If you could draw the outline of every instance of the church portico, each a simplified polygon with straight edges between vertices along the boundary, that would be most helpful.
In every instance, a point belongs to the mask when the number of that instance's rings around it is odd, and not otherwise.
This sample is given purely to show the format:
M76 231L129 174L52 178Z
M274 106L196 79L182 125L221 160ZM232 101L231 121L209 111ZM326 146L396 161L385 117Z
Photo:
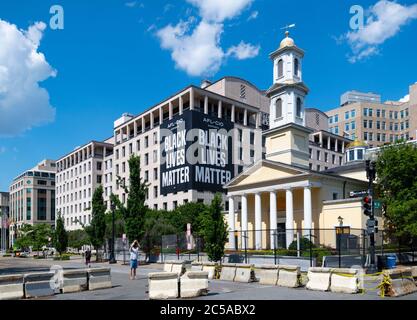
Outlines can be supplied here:
M280 183L266 184L263 186L258 186L242 191L235 191L229 192L229 211L235 211L234 215L235 220L228 223L230 232L229 243L229 248L235 248L234 230L238 230L244 233L248 236L247 243L247 248L259 250L262 249L273 249L277 246L276 239L277 232L281 234L285 232L285 241L287 248L295 238L295 229L311 229L314 227L313 218L313 194L319 194L320 183L308 180L302 180L297 182L287 183ZM236 203L240 202L241 206L240 210L236 210Z

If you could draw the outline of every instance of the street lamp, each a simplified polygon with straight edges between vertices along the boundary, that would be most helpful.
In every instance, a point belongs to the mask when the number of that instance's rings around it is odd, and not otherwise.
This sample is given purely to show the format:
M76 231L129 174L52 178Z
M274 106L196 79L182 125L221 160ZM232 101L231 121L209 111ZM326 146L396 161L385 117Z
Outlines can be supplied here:
M373 182L376 177L376 166L377 154L374 152L369 152L365 154L366 173L368 180L368 196L370 199L371 204L371 208L369 218L367 222L367 231L369 235L370 239L370 245L369 249L370 255L370 265L368 269L368 273L375 273L377 270L375 260L375 227L376 223L375 222L374 209L373 192L374 194L373 186Z
M338 218L339 224L339 226L343 226L343 217L339 216Z
M115 252L114 248L115 244L115 204L112 200L111 202L112 221L112 233L111 248L109 262L111 264L113 264L117 262L115 258Z

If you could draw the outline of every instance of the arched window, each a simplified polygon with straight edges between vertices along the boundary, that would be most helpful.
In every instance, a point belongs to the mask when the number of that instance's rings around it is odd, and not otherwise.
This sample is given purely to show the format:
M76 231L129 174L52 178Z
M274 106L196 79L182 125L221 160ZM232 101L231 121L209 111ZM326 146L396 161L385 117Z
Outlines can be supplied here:
M299 98L297 98L296 109L296 115L297 117L301 117L302 103L301 99Z
M283 61L281 58L278 62L278 78L282 77L283 75Z
M282 116L282 101L280 98L276 100L275 105L275 118L281 118Z
M294 75L297 76L298 76L299 68L299 61L296 57L294 60Z

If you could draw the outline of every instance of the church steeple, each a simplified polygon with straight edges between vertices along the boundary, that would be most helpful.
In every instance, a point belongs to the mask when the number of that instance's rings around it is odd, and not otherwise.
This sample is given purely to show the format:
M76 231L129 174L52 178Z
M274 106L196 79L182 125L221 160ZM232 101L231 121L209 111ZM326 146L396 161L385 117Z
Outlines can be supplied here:
M304 103L305 97L308 93L308 89L302 81L302 60L304 56L304 51L296 46L294 40L289 37L289 32L285 31L285 37L281 42L279 48L270 54L270 57L273 62L273 84L267 93L271 100L270 111L270 128L274 128L280 126L290 123L295 123L301 125L305 125L304 110Z
M280 43L280 47L269 55L273 63L273 85L267 90L267 95L270 99L270 115L269 123L270 129L264 133L266 140L266 158L271 160L308 168L309 158L309 135L312 131L305 127L305 123L304 102L309 90L302 81L302 60L304 56L304 51L296 46L294 40L289 37L289 32L286 30L285 37Z

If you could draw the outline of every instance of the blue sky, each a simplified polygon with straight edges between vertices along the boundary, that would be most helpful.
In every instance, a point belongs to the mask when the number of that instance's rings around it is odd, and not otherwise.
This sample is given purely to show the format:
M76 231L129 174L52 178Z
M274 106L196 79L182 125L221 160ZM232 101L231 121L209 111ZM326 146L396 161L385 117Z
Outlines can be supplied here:
M46 158L56 159L90 140L101 140L111 136L113 121L124 112L137 114L190 84L199 85L203 78L216 79L226 75L242 76L264 90L272 84L272 70L268 54L277 48L283 36L282 26L295 22L296 26L291 32L296 44L306 51L303 67L303 79L311 90L306 103L310 107L316 107L325 111L338 106L340 94L351 89L381 93L384 100L397 100L408 94L408 86L417 81L417 41L417 6L415 2L402 0L397 3L385 1L342 1L210 0L180 0L176 1L148 0L87 0L16 0L0 2L0 116L0 141L0 191L7 190L12 178ZM365 9L365 28L359 32L350 29L350 7L357 3ZM64 30L50 29L50 7L58 3L64 10ZM6 43L4 35L12 35ZM28 52L20 50L23 43ZM33 64L26 64L29 56Z

